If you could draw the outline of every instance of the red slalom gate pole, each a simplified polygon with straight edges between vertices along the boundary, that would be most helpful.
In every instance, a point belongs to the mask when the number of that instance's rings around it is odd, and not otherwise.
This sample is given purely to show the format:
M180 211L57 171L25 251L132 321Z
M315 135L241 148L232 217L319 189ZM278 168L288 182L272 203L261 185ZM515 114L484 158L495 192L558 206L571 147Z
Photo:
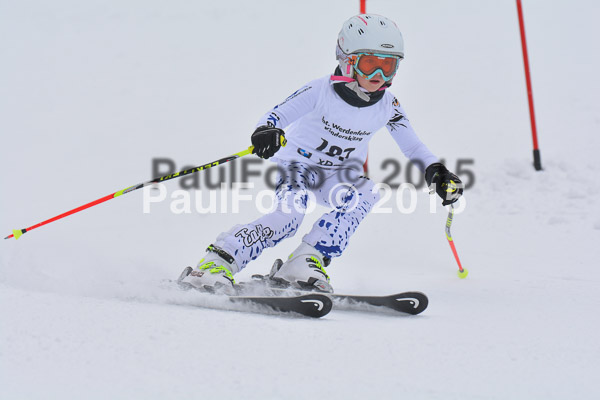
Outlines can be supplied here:
M516 0L518 15L522 48L527 89L529 106L529 110L531 123L533 144L534 168L538 171L542 169L540 152L538 145L537 132L535 118L531 80L526 40L524 22L521 0Z
M365 14L366 12L366 0L360 0L360 14ZM368 170L368 154L367 157L365 160L363 167L364 172L365 176L368 176L369 171Z

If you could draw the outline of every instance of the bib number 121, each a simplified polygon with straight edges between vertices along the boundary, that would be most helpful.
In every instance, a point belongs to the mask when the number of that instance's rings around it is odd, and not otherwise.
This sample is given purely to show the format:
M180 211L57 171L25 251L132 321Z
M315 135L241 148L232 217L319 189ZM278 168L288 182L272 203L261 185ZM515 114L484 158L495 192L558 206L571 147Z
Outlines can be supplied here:
M329 144L327 140L321 138L322 142L320 146L315 149L322 152L327 155L331 157L338 157L340 161L344 161L348 159L350 155L356 148L351 148L343 149L339 147L334 145L328 146Z

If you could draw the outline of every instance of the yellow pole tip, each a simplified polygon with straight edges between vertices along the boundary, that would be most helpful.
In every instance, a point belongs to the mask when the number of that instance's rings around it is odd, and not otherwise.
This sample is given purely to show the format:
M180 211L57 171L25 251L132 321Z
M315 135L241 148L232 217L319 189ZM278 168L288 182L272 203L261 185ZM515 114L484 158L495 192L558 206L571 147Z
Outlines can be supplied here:
M13 235L16 240L23 235L21 234L23 234L21 230L13 230Z
M459 270L458 269L457 274L460 279L465 279L468 275L468 270L466 269L461 270L463 271Z

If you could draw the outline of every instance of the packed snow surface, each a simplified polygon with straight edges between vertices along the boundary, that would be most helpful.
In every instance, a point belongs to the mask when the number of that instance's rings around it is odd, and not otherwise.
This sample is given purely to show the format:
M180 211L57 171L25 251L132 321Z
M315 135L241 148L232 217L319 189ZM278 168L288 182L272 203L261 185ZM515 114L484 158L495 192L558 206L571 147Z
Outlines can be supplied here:
M201 192L192 191L190 212L173 197L181 187L178 179L166 183L167 199L144 206L144 199L159 191L133 192L0 244L0 399L307 399L599 399L600 349L600 272L597 250L600 240L598 153L600 146L600 54L595 50L600 33L597 1L523 1L543 172L532 168L530 125L515 1L368 1L368 10L396 20L404 35L406 55L392 87L421 139L454 170L472 171L463 209L453 220L452 235L469 278L461 280L444 232L447 211L420 189L412 201L408 190L401 191L402 209L396 203L396 193L362 223L346 252L327 269L338 293L384 294L418 289L430 296L429 308L418 317L335 311L319 320L252 312L223 311L223 300L165 288L164 281L176 278L185 266L195 264L218 233L260 216L254 202L242 202L238 213L229 209L202 214L193 206ZM204 2L29 0L16 2L0 1L0 157L1 167L0 225L5 235L150 178L153 158L171 158L178 168L200 165L245 149L258 117L307 82L333 72L336 36L343 21L357 12L358 1L242 1ZM407 162L384 129L370 142L370 178L383 182L393 174L388 158L398 160L403 168L391 181L404 182ZM288 256L324 209L320 207L306 217L301 233L270 250L235 277L242 282L255 273L266 273L274 259ZM250 176L254 187L243 194L256 194L266 189L263 176ZM222 166L227 182L242 163L238 159L232 168ZM255 171L267 170L266 164L248 164ZM204 186L207 170L197 175Z

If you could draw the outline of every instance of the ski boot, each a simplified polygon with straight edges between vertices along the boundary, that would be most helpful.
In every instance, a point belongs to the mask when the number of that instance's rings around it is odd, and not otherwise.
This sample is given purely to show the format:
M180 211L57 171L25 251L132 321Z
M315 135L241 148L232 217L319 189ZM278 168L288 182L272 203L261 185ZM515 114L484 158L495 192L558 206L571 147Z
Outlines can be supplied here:
M273 266L269 275L270 280L281 287L290 286L303 290L318 291L328 293L333 293L333 289L329 282L330 280L324 268L330 264L331 259L322 255L321 253L309 244L302 242L300 246L290 255L287 261L282 263L281 260L277 260Z
M185 288L194 288L209 292L213 292L217 291L227 293L233 293L235 281L232 275L239 271L238 267L233 257L219 247L210 244L207 249L207 253L204 258L200 260L196 268L186 267L180 276L178 280L179 285Z

